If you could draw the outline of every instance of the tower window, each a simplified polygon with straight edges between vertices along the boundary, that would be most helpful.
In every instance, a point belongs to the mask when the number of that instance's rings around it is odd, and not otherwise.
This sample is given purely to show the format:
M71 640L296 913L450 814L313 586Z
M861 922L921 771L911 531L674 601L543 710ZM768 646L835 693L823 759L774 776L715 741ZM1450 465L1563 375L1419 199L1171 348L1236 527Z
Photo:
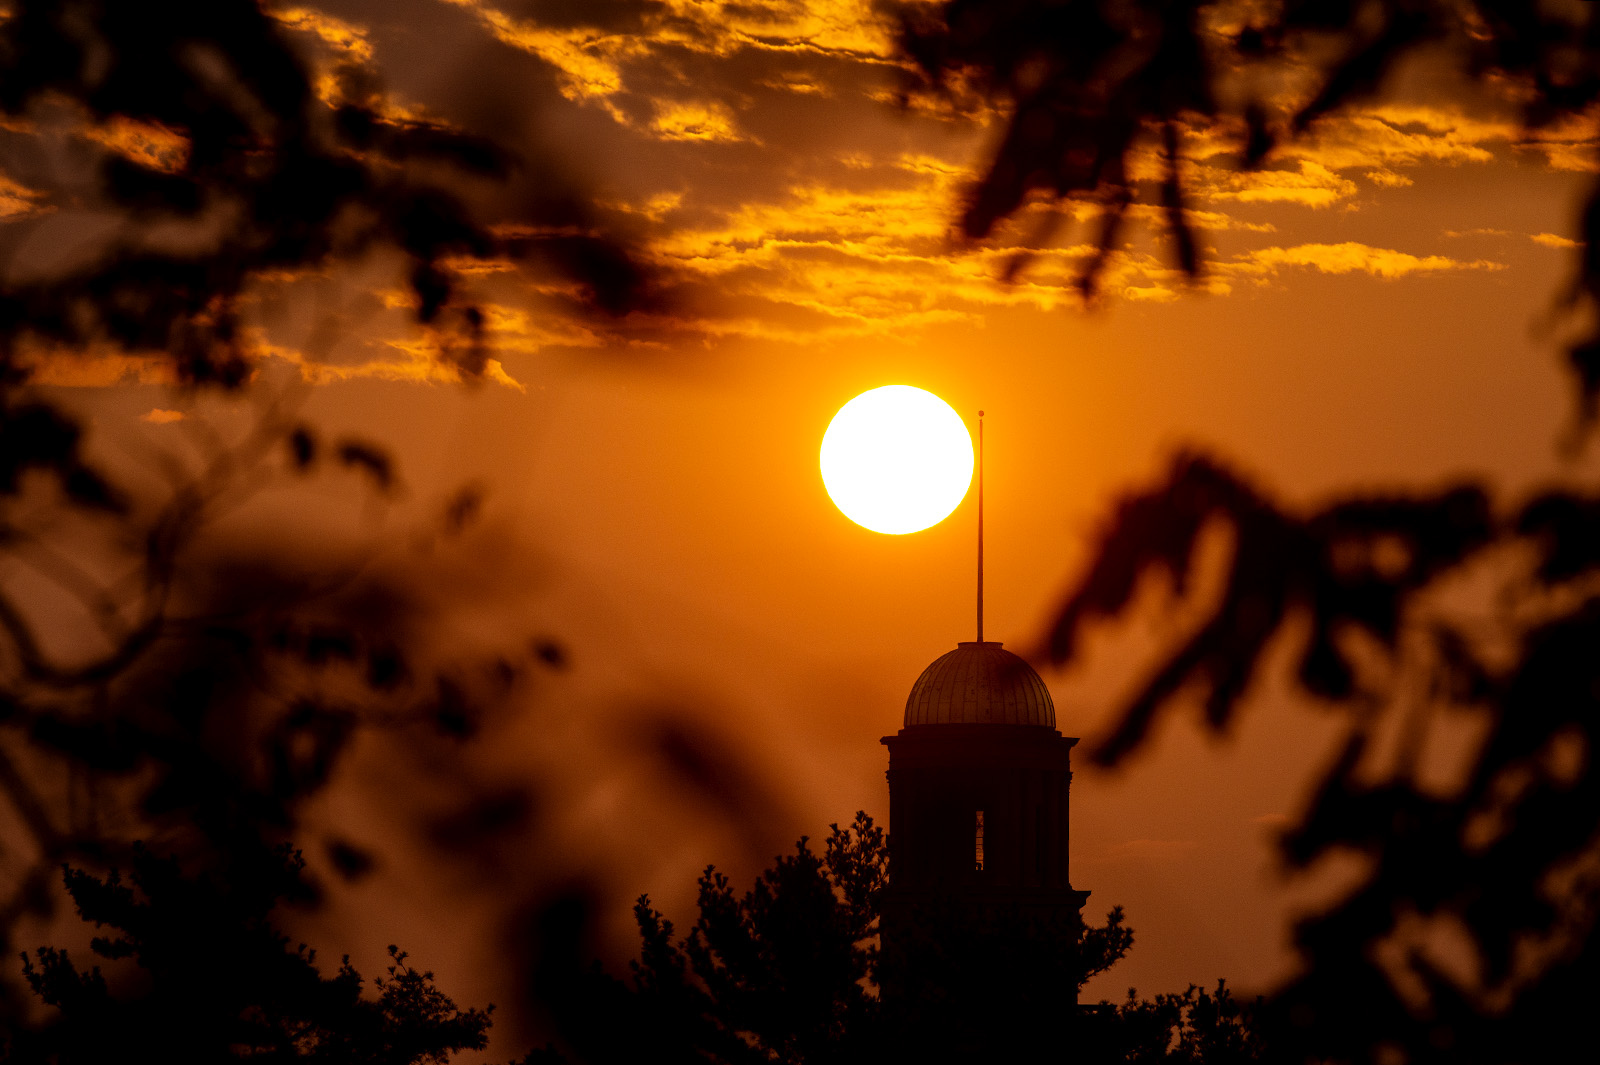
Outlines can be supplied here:
M985 833L984 810L976 810L975 815L974 840L974 859L976 871L983 871L985 864Z

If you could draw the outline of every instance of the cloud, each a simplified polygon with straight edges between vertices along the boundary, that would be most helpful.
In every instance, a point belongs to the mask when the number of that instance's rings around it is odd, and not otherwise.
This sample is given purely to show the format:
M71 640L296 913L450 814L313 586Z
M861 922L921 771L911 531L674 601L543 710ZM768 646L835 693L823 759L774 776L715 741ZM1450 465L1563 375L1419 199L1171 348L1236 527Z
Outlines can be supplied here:
M300 7L295 7L279 11L268 11L268 15L288 28L313 35L326 45L354 60L365 62L371 60L373 53L366 29L319 11Z
M1412 186L1414 182L1412 178L1406 176L1387 169L1379 169L1366 172L1367 179L1377 186L1385 188L1395 188Z
M1190 223L1199 230L1211 232L1232 231L1268 234L1278 232L1278 227L1272 223L1250 221L1219 212L1191 208L1186 212ZM1147 204L1131 204L1128 209L1128 218L1141 220L1155 228L1166 228L1167 211L1163 208ZM1098 217L1098 210L1094 209L1075 214L1075 220L1081 222Z
M779 0L759 5L735 0L666 0L631 11L625 25L604 27L589 25L552 26L513 17L486 0L445 0L472 13L501 42L539 57L559 72L561 93L569 99L603 101L632 89L628 66L688 54L719 59L750 51L808 56L839 56L880 65L893 63L892 22L869 0ZM785 92L825 94L824 83L803 72L784 73L780 84ZM628 124L625 110L612 105L607 110L621 123Z
M1430 163L1460 164L1492 162L1495 153L1486 145L1512 142L1520 131L1512 122L1479 119L1457 110L1421 104L1391 104L1355 110L1320 122L1311 136L1295 151L1332 169L1341 170L1372 167L1386 169Z
M780 74L759 82L762 86L794 94L830 97L833 93L826 84L804 72Z
M664 28L685 27L694 46L716 54L745 49L795 53L839 54L886 63L893 59L892 20L878 11L874 0L775 0L759 5L740 0L665 0L663 7L671 14L661 22Z
M1593 171L1597 166L1593 129L1582 121L1568 121L1530 133L1512 119L1479 118L1454 108L1420 103L1397 103L1338 112L1321 118L1307 134L1283 142L1269 156L1269 167L1255 171L1237 171L1238 151L1244 135L1242 124L1225 121L1192 123L1185 133L1183 151L1190 164L1187 174L1199 197L1245 203L1294 204L1318 209L1355 196L1359 189L1350 176L1356 172L1380 189L1407 187L1416 180L1403 171L1426 165L1482 165L1492 163L1499 154L1538 152L1552 169ZM1134 173L1142 180L1157 180L1164 165L1152 146L1139 151Z
M621 60L630 53L646 50L648 43L631 37L583 27L554 29L511 17L497 7L474 0L445 0L473 12L495 38L505 44L537 56L558 71L561 94L571 100L609 97L623 89Z
M1177 300L1181 294L1176 289L1158 285L1148 286L1126 285L1120 289L1119 294L1125 299L1135 302L1171 302Z
M1297 170L1269 169L1212 173L1208 187L1202 187L1201 194L1213 200L1231 200L1243 203L1288 203L1315 208L1324 208L1357 192L1356 184L1322 164L1309 159L1300 159Z
M12 221L50 210L50 207L42 202L44 193L28 188L0 172L0 222Z
M1502 270L1505 264L1480 259L1467 261L1437 255L1419 256L1391 249L1378 248L1358 242L1344 242L1336 244L1314 243L1285 247L1270 247L1242 253L1232 261L1218 267L1241 274L1262 276L1271 275L1286 267L1306 267L1330 274L1363 273L1389 279L1415 274L1427 274L1465 270Z
M682 323L684 330L801 340L848 335L909 336L920 330L955 321L980 323L991 309L1009 307L1055 310L1083 306L1078 281L1094 247L1083 243L1041 244L1028 238L1049 209L1038 204L988 242L974 246L958 241L951 232L951 209L971 171L926 153L903 153L891 163L862 172L845 161L839 179L795 185L774 200L745 202L721 211L699 211L699 222L667 228L649 242L659 268L710 310ZM1123 250L1110 256L1101 278L1101 290L1113 298L1163 303L1176 298L1191 282L1155 256ZM1225 278L1211 277L1199 287L1223 295L1231 289ZM1009 269L1019 254L1029 259L1025 271ZM1221 227L1231 223L1224 215L1207 215Z
M951 227L984 156L983 130L949 125L953 105L895 113L876 99L894 96L892 30L872 0L655 0L648 2L445 0L402 12L369 3L360 23L293 6L275 16L336 73L355 65L380 71L393 25L416 15L415 35L454 34L452 53L474 56L474 86L539 86L539 124L578 145L605 180L601 213L622 219L676 307L601 321L583 315L578 291L507 260L450 264L484 301L492 380L518 388L541 351L627 345L668 346L733 335L805 342L845 336L911 337L952 322L981 323L997 308L1056 310L1083 306L1078 284L1100 207L1085 202L1055 205L1064 236L1052 247L1045 203L1032 203L981 246L962 243ZM1192 220L1201 231L1233 234L1197 284L1169 265L1163 212L1146 202L1130 209L1134 245L1108 257L1099 281L1106 298L1146 304L1170 303L1192 287L1224 296L1240 283L1262 284L1300 270L1383 279L1503 267L1484 259L1411 253L1350 242L1297 244L1276 235L1301 208L1348 207L1411 183L1424 165L1484 165L1515 151L1586 152L1586 132L1573 126L1526 137L1513 122L1475 120L1443 107L1367 107L1318 122L1308 137L1281 145L1262 170L1237 170L1241 129L1193 121L1184 136L1185 174L1194 189ZM263 356L291 361L308 380L331 381L367 377L424 382L458 379L442 340L416 330L391 279L370 273L351 279L377 309L342 319L337 351L296 352L305 337L274 336ZM184 145L132 127L105 132L107 146L170 166ZM0 176L0 217L39 210L37 195ZM1146 146L1135 165L1139 181L1160 175L1161 160ZM396 63L394 84L430 92L425 76ZM476 112L427 96L469 128ZM130 363L106 368L104 375L145 373ZM1504 235L1465 229L1450 236ZM1234 253L1265 240L1278 245Z
M664 101L657 103L657 114L650 127L653 133L665 140L690 141L739 142L753 139L742 135L736 130L733 115L726 106L716 102L698 103Z
M1585 115L1571 115L1554 124L1526 134L1518 138L1516 146L1520 151L1543 154L1547 166L1559 171L1590 173L1600 171L1600 155L1597 151L1600 141L1595 135L1593 113Z
M191 144L187 137L156 122L137 121L118 115L107 122L85 127L81 133L84 137L144 166L163 172L172 173L182 170L187 163Z
M1596 160L1596 144L1592 141L1577 143L1564 143L1544 141L1534 141L1518 146L1527 150L1537 151L1545 156L1547 164L1554 170L1584 173L1600 172L1600 160Z
M435 339L427 336L388 339L377 348L389 354L355 362L334 362L311 359L296 349L273 345L260 345L260 356L279 359L295 367L303 379L312 384L325 384L355 380L375 380L424 384L460 384L466 376L452 363ZM485 363L481 378L518 391L526 391L526 386L510 376L499 359L489 358Z
M1546 232L1542 232L1528 237L1534 242L1543 246L1556 249L1568 249L1582 247L1582 242L1560 235Z

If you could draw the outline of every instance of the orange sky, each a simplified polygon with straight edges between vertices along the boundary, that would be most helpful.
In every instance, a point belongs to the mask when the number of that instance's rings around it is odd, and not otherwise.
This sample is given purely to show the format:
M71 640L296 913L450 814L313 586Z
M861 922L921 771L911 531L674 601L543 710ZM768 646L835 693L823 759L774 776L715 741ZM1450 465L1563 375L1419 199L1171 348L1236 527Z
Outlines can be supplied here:
M1401 99L1332 121L1252 175L1236 174L1197 131L1190 174L1212 254L1192 291L1167 265L1161 235L1141 228L1108 268L1103 306L1085 312L1071 287L1088 238L1067 226L1013 285L996 278L1037 219L1025 218L992 245L960 249L949 236L962 188L981 165L996 116L896 109L889 38L862 2L355 0L278 9L317 61L375 68L395 110L494 128L557 159L628 227L674 301L616 322L579 319L561 286L506 269L481 272L496 358L487 383L456 387L404 319L395 264L262 286L259 320L264 382L314 381L308 412L395 450L408 493L387 515L338 487L270 500L243 518L341 544L385 543L459 597L453 639L477 646L549 632L569 645L574 666L495 729L485 773L539 773L552 797L539 841L548 867L594 876L613 893L615 944L627 945L628 902L644 890L687 925L695 874L711 860L745 878L776 850L862 808L885 817L884 748L919 670L972 631L972 501L927 533L888 538L852 525L828 503L815 463L822 430L842 402L881 383L914 383L987 420L987 633L1019 651L1032 647L1118 492L1149 483L1180 446L1210 448L1290 502L1382 485L1403 489L1479 474L1508 489L1594 471L1557 453L1572 405L1551 304L1571 266L1577 198L1592 174L1592 146L1575 133L1524 145L1511 122L1469 116L1420 76ZM1123 774L1076 773L1072 881L1092 891L1088 914L1124 902L1139 939L1131 956L1088 994L1170 990L1223 976L1248 989L1284 972L1283 917L1311 887L1285 888L1272 876L1268 840L1332 735L1315 711L1263 689L1232 743L1214 744L1175 720ZM496 927L494 871L466 871L442 886L403 854L341 905L374 944L401 938L461 1000L502 996L490 946L464 952L451 945ZM630 752L626 732L648 708L671 705L715 728L772 792L756 834L725 826ZM95 445L107 452L172 446L195 421L237 425L239 404L188 401L141 377L142 366L64 360L40 368L93 418ZM1103 636L1071 671L1046 674L1065 733L1094 737L1146 655L1179 625L1154 588L1146 612ZM401 853L388 815L398 774L374 749L317 812ZM467 481L489 489L485 522L450 554L408 542L406 532ZM0 214L26 214L39 206L0 179ZM134 129L105 135L135 153L168 150ZM331 306L338 340L313 356L306 346Z

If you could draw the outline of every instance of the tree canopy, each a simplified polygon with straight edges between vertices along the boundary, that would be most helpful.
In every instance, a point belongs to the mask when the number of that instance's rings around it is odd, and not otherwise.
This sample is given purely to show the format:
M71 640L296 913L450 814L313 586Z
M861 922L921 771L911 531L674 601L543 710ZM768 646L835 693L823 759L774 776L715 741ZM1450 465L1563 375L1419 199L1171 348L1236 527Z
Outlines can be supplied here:
M979 914L956 898L932 901L901 917L894 951L881 950L890 881L886 833L861 811L850 826L833 825L820 855L802 837L793 853L779 856L743 893L712 866L699 878L698 917L685 936L643 896L634 907L641 949L625 980L596 970L550 974L549 987L566 1050L584 1062L685 1061L740 1063L871 1062L902 1055L930 1061L971 1060L970 1054L1039 1054L1082 1045L1106 1061L1178 1038L1187 1022L1220 1047L1222 1030L1242 1030L1239 1010L1228 996L1190 992L1110 1008L1101 1025L1082 1028L1072 1003L1082 985L1126 956L1135 939L1118 906L1098 926L1086 926L1078 919L1039 919L1001 909ZM533 1059L564 1060L553 1048ZM1198 1046L1201 1035L1187 1034L1185 1046Z
M132 840L160 838L163 852L210 869L293 839L305 800L322 790L355 737L370 728L425 734L456 745L473 734L481 711L529 671L562 668L562 648L542 638L487 663L440 662L428 652L431 611L406 576L327 559L299 544L204 544L208 529L266 488L346 474L380 506L397 498L403 482L384 446L360 435L327 433L301 416L305 390L259 380L261 287L371 266L391 269L406 313L454 376L470 382L485 372L481 305L465 277L486 259L550 271L570 285L573 305L606 315L642 299L645 272L547 156L474 129L394 110L359 64L340 60L322 72L292 38L295 13L247 0L17 2L0 15L0 140L7 194L45 207L6 220L0 245L0 549L16 570L0 590L0 791L16 813L15 866L0 902L0 943L8 945L19 921L51 912L61 862L104 870L133 861ZM87 458L84 421L61 393L36 386L40 365L58 356L137 362L187 394L247 397L255 422L239 440L198 433L196 451L113 472ZM510 786L493 796L472 795L463 823L519 824L527 794ZM374 867L372 853L338 835L320 845L335 873L356 880ZM449 500L432 535L453 536L473 522L482 494L468 486ZM22 254L41 245L72 247L71 255ZM21 1008L4 984L2 1013Z
M376 1065L444 1065L461 1049L483 1050L491 1018L486 1010L462 1010L435 986L432 973L412 967L406 953L391 945L387 975L374 981L376 998L363 995L363 979L346 956L331 977L320 972L315 951L279 932L277 908L310 898L301 857L285 848L251 856L248 867L198 874L139 846L126 879L117 870L104 877L68 867L65 883L82 919L103 931L91 941L97 964L81 969L64 950L48 947L23 956L24 976L35 995L52 1010L45 1027L15 1030L2 1055L7 1062L90 1063L134 1056L185 1061L349 1062Z
M1156 206L1165 216L1172 258L1191 277L1204 271L1204 254L1193 220L1184 152L1191 138L1201 134L1222 139L1239 168L1270 166L1274 147L1305 135L1319 120L1384 94L1408 64L1424 64L1441 74L1458 103L1488 113L1515 112L1530 135L1565 122L1586 122L1599 94L1600 19L1591 4L1505 0L1286 0L1270 4L1185 0L954 0L937 4L898 4L902 47L925 83L953 98L968 94L996 105L1004 114L1004 134L962 209L961 228L969 238L982 238L1034 198L1097 205L1096 254L1080 277L1090 293L1110 253L1120 248L1133 204ZM1600 199L1592 195L1580 222L1585 245L1568 299L1592 307L1600 290L1600 258L1593 249L1600 231ZM1592 415L1600 388L1600 338L1590 336L1569 350L1584 419ZM1153 152L1160 165L1142 165Z

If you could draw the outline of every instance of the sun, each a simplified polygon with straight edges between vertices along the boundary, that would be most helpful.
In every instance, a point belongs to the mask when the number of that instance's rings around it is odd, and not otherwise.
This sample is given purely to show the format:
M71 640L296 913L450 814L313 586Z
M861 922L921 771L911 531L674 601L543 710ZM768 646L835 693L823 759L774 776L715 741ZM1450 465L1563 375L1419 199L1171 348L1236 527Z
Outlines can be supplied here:
M856 523L882 534L905 534L928 528L948 516L964 498L972 478L974 459L971 438L960 416L946 402L926 390L906 385L889 385L866 391L845 404L833 418L823 438L820 453L821 474L828 493L840 511Z

